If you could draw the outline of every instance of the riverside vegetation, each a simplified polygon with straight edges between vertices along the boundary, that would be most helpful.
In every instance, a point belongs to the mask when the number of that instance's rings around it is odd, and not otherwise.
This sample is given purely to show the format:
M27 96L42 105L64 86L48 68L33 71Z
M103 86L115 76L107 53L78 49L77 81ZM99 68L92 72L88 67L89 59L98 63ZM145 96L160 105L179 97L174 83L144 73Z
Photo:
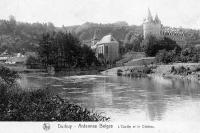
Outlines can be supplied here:
M120 67L116 72L118 76L123 76L140 77L144 77L154 75L158 75L168 77L173 77L185 79L191 79L200 80L200 75L199 71L200 65L199 66L200 56L200 49L196 47L192 46L185 46L181 48L180 46L176 44L176 42L168 38L164 38L158 39L152 36L149 36L145 42L144 48L143 48L146 55L147 56L155 56L155 62L150 65L146 65L144 61L144 65Z
M95 113L88 110L80 106L70 103L70 102L63 99L57 95L53 95L49 90L48 88L35 90L35 91L27 89L22 89L17 85L16 80L16 79L20 77L16 72L12 71L7 68L1 66L0 71L0 81L1 79L0 88L0 120L3 121L107 121L111 118L106 117L101 114Z

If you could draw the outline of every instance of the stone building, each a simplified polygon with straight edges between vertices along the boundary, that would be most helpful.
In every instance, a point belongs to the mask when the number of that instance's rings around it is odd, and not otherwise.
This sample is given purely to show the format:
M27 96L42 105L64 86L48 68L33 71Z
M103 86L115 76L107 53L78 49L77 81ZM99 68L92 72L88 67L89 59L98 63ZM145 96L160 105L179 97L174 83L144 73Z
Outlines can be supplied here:
M177 42L177 44L184 45L186 43L185 40L184 32L179 28L175 28L165 27L161 24L161 20L159 18L157 14L156 15L154 19L153 18L149 9L148 10L148 14L146 18L144 19L143 26L143 35L145 40L147 36L152 35L158 38L163 37L167 37Z
M91 48L95 51L95 54L98 59L103 59L107 62L112 63L118 59L119 57L119 43L111 34L104 36L99 42L97 38L96 39L96 34L94 34L94 35Z

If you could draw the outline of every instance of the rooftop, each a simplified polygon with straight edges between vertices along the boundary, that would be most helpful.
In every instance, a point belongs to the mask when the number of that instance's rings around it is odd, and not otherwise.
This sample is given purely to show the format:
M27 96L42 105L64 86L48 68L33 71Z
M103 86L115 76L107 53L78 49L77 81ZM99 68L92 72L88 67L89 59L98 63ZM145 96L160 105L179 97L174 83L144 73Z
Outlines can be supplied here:
M110 43L118 43L114 37L110 34L105 36L98 42L97 43L97 44Z

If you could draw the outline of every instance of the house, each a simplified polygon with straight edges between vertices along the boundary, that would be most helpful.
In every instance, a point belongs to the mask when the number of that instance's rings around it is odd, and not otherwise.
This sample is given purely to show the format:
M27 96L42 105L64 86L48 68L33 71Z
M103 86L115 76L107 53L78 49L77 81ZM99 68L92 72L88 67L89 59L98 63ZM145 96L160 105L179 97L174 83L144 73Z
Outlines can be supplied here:
M12 56L8 54L7 51L8 50L4 51L4 52L0 54L0 62L4 63Z
M96 57L100 60L102 59L106 61L106 62L113 63L119 58L119 42L110 34L105 36L99 41L98 42L94 36L93 40L93 43L91 47L95 52ZM97 35L93 35L95 36Z
M7 59L5 63L8 64L24 64L26 61L27 59L28 58L20 53L15 53L17 54L13 54L15 55Z

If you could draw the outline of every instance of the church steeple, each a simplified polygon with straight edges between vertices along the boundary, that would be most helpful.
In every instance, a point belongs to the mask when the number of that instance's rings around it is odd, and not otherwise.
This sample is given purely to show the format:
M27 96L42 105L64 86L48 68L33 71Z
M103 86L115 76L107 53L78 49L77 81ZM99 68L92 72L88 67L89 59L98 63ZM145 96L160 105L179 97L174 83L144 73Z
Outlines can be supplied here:
M97 36L96 33L97 35L97 30L95 30L94 33L92 40L92 45L95 45L98 40Z
M97 37L96 33L97 35L97 30L94 31L93 40L98 40Z

